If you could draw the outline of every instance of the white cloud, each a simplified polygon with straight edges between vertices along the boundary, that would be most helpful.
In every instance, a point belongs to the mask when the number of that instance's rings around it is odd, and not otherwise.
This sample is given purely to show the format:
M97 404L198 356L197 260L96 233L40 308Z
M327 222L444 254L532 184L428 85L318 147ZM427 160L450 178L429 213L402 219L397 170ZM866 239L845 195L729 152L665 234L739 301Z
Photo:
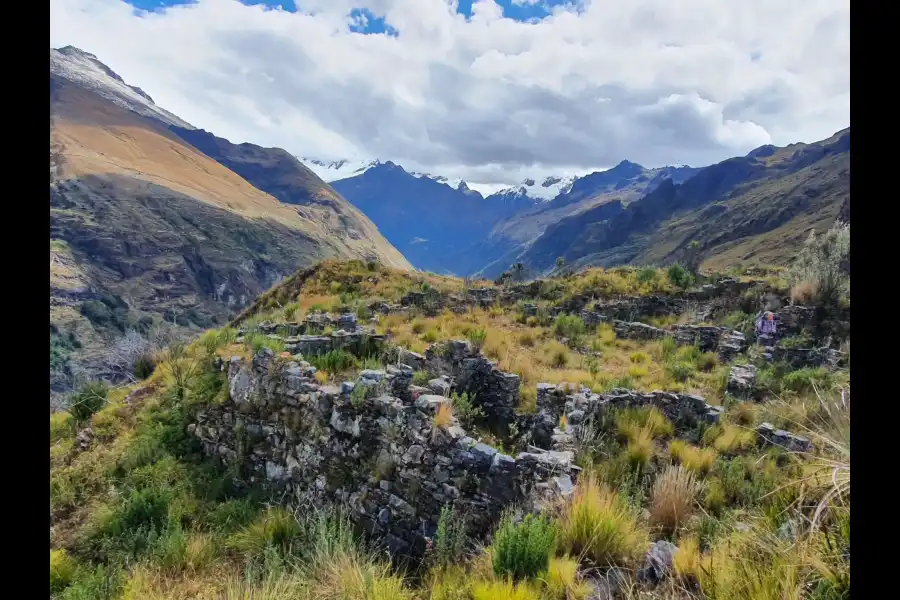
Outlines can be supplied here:
M762 144L817 140L849 125L849 4L844 0L726 2L710 0L603 2L586 0L560 8L536 24L503 19L502 9L492 0L475 1L470 20L456 13L454 0L299 0L306 14L264 9L230 0L205 0L155 13L142 13L120 0L51 0L51 46L73 45L95 54L128 82L147 91L157 103L191 123L234 141L284 147L295 154L329 159L378 157L420 170L489 184L516 183L527 173L563 173L613 165L625 158L651 167L671 163L706 164L746 152ZM398 30L399 37L350 33L351 8L366 8Z

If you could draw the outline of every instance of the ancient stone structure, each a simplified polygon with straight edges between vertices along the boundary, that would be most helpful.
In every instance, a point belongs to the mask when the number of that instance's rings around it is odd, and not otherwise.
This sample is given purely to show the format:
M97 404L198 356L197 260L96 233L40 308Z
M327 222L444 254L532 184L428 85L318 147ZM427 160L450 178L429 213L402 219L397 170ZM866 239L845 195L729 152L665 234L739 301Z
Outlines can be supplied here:
M378 348L383 344L385 336L376 334L374 329L358 325L356 314L348 313L333 315L326 313L312 313L302 322L292 322L276 324L265 321L255 327L262 333L284 342L286 350L292 354L302 354L308 356L320 355L336 349L346 349L360 355L364 355ZM240 328L238 341L242 341L247 332L247 328ZM333 328L332 332L325 335L326 328Z
M648 340L657 339L672 335L668 331L646 324L638 322L630 322L614 320L613 325L617 337L624 339L643 340Z
M447 504L461 511L472 533L487 532L504 508L514 502L536 510L554 496L571 493L578 468L571 464L571 454L537 450L510 457L469 437L454 419L442 427L434 425L434 415L447 397L424 394L413 400L400 390L412 370L401 368L363 372L357 382L344 384L341 388L318 385L313 376L316 369L303 361L282 359L263 347L251 361L235 357L227 364L229 392L226 402L201 410L187 430L201 441L205 452L241 469L249 481L321 504L338 503L348 506L355 522L398 556L420 556L435 533L441 508ZM359 385L366 385L367 395L356 391Z
M786 363L792 370L807 367L813 368L823 366L830 370L843 366L846 361L846 356L840 351L826 347L818 348L795 348L776 345L771 352L771 360Z
M546 449L569 450L575 444L580 433L580 428L590 421L597 424L608 410L649 405L655 406L679 428L689 428L700 422L719 423L722 408L710 405L700 396L657 391L643 393L625 389L616 389L604 394L595 394L585 387L574 393L563 387L541 382L537 388L537 412L530 420L527 439L533 446ZM566 417L564 430L560 425L562 416Z
M783 430L777 429L770 423L763 423L756 428L761 441L765 444L769 444L777 446L793 452L809 452L812 448L812 443L806 438Z
M728 328L712 326L684 325L675 325L673 332L676 342L683 345L692 345L697 344L702 352L714 351L717 349L723 334L730 331Z
M488 424L496 430L503 431L515 420L515 410L519 402L520 377L516 374L504 372L500 370L467 341L461 340L434 343L425 352L424 370L434 376L447 376L451 391L461 395L465 393L474 398L474 404L480 407Z

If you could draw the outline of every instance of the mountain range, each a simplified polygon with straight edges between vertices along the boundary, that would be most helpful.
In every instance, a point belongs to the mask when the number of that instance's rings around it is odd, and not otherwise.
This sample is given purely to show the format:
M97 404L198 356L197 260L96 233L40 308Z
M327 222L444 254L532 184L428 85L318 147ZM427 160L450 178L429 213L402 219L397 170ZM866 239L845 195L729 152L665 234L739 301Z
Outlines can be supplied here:
M672 166L653 169L625 160L610 169L575 177L549 177L539 183L535 178L484 197L463 182L408 171L392 162L311 161L337 191L368 215L388 238L418 269L494 278L515 263L522 263L533 276L552 272L559 256L571 265L662 264L680 259L689 243L698 241L706 267L715 268L758 262L785 263L811 230L828 227L842 212L849 219L849 127L825 140L809 144L797 143L781 148L769 145L707 167Z

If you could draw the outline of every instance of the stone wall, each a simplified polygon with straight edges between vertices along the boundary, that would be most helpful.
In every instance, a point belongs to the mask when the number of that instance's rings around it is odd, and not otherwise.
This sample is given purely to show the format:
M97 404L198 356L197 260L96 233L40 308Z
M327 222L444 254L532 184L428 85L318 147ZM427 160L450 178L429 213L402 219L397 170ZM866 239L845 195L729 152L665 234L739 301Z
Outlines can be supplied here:
M490 361L467 341L461 340L434 343L426 350L421 368L433 376L445 376L449 378L450 387L449 391L459 394L467 393L470 397L474 397L474 404L480 407L488 424L496 431L505 432L507 426L515 420L515 408L519 405L520 391L520 376L499 370L494 362Z
M311 313L303 322L274 323L265 321L255 327L262 333L284 342L286 350L292 354L301 354L310 356L323 354L336 349L346 349L358 355L364 355L381 348L386 336L376 334L374 328L359 326L356 314L348 313L334 315L327 313ZM237 341L242 342L248 330L241 327ZM325 336L324 331L329 327L335 330Z
M433 425L433 416L446 397L420 394L415 400L401 389L408 385L412 370L400 367L362 373L359 381L338 387L318 385L314 378L315 368L300 360L281 359L264 347L251 361L235 357L226 365L230 395L224 403L201 410L187 430L202 442L205 452L241 469L246 480L292 497L309 499L318 504L338 503L349 507L354 522L385 545L396 556L421 556L434 533L442 506L451 505L465 515L471 534L486 533L505 507L515 502L535 509L559 494L570 494L578 468L571 464L572 454L537 451L508 456L469 437L453 418L444 428ZM357 385L367 385L368 396L352 392Z
M625 389L616 389L604 394L595 394L585 387L572 394L564 387L543 383L537 386L537 412L532 419L528 435L528 442L538 448L561 450L572 449L581 427L589 421L600 422L609 410L650 405L655 406L679 428L693 428L698 422L719 423L722 408L710 405L700 396L657 391L646 393ZM559 427L563 414L566 418L566 426L564 430Z

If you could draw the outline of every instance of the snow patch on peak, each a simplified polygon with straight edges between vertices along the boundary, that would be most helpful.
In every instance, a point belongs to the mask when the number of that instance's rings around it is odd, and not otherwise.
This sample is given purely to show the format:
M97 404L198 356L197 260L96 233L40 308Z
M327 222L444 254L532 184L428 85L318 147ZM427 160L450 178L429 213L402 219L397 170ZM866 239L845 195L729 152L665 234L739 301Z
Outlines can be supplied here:
M69 81L78 86L91 91L117 105L143 116L155 119L164 123L188 129L195 129L193 126L167 111L157 106L146 92L137 87L127 85L122 78L92 54L71 46L58 49L50 48L50 74Z
M366 160L354 160L342 159L330 161L301 157L297 157L300 161L324 181L330 183L338 180L356 176L364 173L369 169L382 163L378 161Z
M505 195L514 195L526 197L536 201L543 202L550 201L560 195L569 192L577 176L568 176L564 177L556 176L549 176L540 181L532 178L528 178L524 180L517 186L506 188L495 193Z

